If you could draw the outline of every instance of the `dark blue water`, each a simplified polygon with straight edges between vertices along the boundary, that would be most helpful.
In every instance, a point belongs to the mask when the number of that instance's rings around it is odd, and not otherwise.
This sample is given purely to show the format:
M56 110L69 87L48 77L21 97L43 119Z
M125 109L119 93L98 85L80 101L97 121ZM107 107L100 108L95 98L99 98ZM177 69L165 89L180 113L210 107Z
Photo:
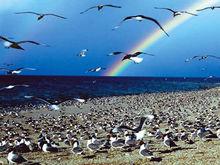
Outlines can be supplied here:
M56 100L60 101L77 97L84 98L90 98L106 96L111 96L128 95L144 93L160 92L183 91L197 90L206 89L214 87L219 86L220 79L216 78L209 79L199 78L156 78L148 77L150 78L142 77L77 77L67 77L29 76L0 76L0 88L10 85L19 84L27 84L31 86L27 88L22 87L18 87L10 90L0 90L0 106L3 107L14 106L32 103L34 103L33 100L28 100L23 97L26 95L33 95L38 97L45 98L51 101L55 101Z

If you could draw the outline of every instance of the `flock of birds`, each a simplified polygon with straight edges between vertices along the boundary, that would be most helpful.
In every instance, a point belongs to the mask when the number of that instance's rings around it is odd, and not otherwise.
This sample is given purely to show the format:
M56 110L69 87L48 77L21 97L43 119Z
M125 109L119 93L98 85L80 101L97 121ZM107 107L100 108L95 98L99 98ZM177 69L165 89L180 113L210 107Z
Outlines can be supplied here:
M165 35L169 36L169 35L165 30L158 20L152 17L147 16L143 15L131 15L133 16L128 16L123 19L122 20L119 24L112 29L112 30L116 30L117 29L125 22L130 20L134 20L140 22L145 20L153 23L161 29L165 34ZM0 36L0 41L3 41L4 47L7 48L12 48L21 50L25 50L22 46L23 44L27 44L40 45L49 46L49 45L37 42L31 40L17 41L13 41L12 39L2 36ZM126 60L130 60L137 64L141 63L143 61L143 57L138 57L142 54L153 55L143 52L135 52L132 54L119 51L116 51L109 54L110 55L118 55L123 54L124 56L122 59L122 61ZM52 13L39 13L30 11L27 11L23 12L16 12L15 14L21 15L26 14L38 16L37 17L38 22L46 17L54 17L62 19L67 19L66 17ZM80 13L80 14L84 14L90 11L91 10L96 9L99 11L103 10L105 8L114 8L119 9L123 7L115 5L109 4L98 4L100 5L93 6L81 12ZM198 16L197 14L187 11L182 11L171 9L172 8L155 7L155 9L160 10L165 10L171 12L173 15L173 17L179 16L183 14L188 14L194 16ZM192 60L196 59L200 60L204 60L211 57L211 58L220 59L220 57L215 56L211 55L206 55L202 56L195 56L191 58L186 59L185 62L189 62ZM7 74L19 74L22 69L17 69L13 70L13 71L7 68L0 68L0 70L5 70ZM85 72L98 72L102 70L103 70L107 69L103 67L98 67L89 69ZM210 9L213 10L219 8L219 6L209 6L204 8L196 10L198 12ZM82 49L77 55L80 57L86 57L87 52L88 54L88 49ZM33 69L29 69L25 68L28 70L32 70ZM15 71L18 70L20 71Z

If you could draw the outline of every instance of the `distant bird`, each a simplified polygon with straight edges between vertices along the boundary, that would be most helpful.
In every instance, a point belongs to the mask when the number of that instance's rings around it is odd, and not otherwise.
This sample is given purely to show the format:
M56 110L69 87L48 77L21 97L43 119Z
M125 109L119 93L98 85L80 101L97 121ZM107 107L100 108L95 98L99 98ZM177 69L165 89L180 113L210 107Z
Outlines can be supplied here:
M3 90L8 89L6 90L12 89L16 87L29 87L29 85L24 84L22 85L11 85L1 88L0 87L0 91Z
M119 8L121 8L121 6L111 5L112 4L108 4L104 5L98 5L91 7L80 13L81 14L82 14L92 9L93 9L97 8L98 10L99 11L103 9L105 7Z
M1 38L4 42L5 49L6 48L12 48L16 49L25 50L19 45L25 43L29 43L37 45L42 45L40 43L33 41L27 41L29 40L24 41L20 41L16 42L17 41L12 41L2 36L0 36L0 40Z
M126 17L121 21L119 25L113 28L112 30L114 30L120 27L122 23L128 20L135 20L140 22L144 20L148 20L155 23L158 27L159 26L162 31L169 37L168 33L167 33L157 20L151 17L146 16L142 15L133 15L135 16L130 16Z
M122 54L126 54L125 53L120 51L115 51L117 52L112 52L107 55L109 56L113 56Z
M98 67L96 68L92 68L87 71L88 72L98 72L102 70L103 70L107 69L102 67Z
M36 15L39 17L36 19L40 20L44 18L46 16L52 16L64 19L68 19L67 18L62 16L50 13L45 14L41 13L38 13L29 11L27 12L18 12L14 14L31 14Z
M195 10L197 11L201 11L209 9L213 10L217 8L220 8L220 6L208 6L210 7L206 7L201 9Z
M13 163L17 164L21 164L25 162L27 162L27 160L21 155L17 154L13 148L12 148L10 152L8 154L7 159L10 163L15 164Z
M155 7L155 9L160 9L169 11L173 13L173 17L175 17L183 14L187 14L195 16L199 16L197 14L191 13L187 11L179 11L168 8L165 8Z
M85 57L87 52L88 52L88 49L84 49L80 51L78 55L77 53L77 56L84 57Z
M142 54L145 54L151 56L155 56L153 54L149 54L144 52L136 52L132 54L127 54L123 57L122 61L127 60L127 59L130 60L135 61L133 62L137 64L142 62L143 60L143 58L136 57Z
M185 62L189 62L194 59L198 59L199 61L209 59L207 58L211 58L220 59L220 57L212 55L204 55L202 56L194 56L191 58L186 59Z
M10 69L4 68L0 68L0 70L5 70L8 75L14 75L19 74L24 70L29 70L33 71L37 69L31 68L20 68L12 70Z

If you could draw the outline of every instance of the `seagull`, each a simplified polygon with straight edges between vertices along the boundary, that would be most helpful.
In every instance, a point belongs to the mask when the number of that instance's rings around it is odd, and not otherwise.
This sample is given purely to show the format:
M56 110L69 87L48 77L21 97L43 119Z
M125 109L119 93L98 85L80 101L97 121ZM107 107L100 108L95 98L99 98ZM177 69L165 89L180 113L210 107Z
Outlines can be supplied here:
M175 17L182 14L187 14L195 16L199 16L197 14L191 13L187 11L178 11L168 8L167 8L153 7L156 9L168 10L169 11L173 13L173 17Z
M32 96L24 96L24 98L29 99L34 99L39 100L47 104L49 109L52 110L56 110L54 111L59 110L60 110L59 104L63 103L64 102L66 101L61 102L57 103L59 102L55 103L51 103L48 101L44 99L38 97Z
M73 147L71 151L75 154L82 154L83 153L83 149L80 147L79 146L79 140L78 142L77 140L73 142Z
M220 8L220 6L208 6L210 7L206 7L201 9L195 10L197 11L201 11L209 9L213 10L217 8Z
M52 152L50 153L54 152L58 152L58 148L53 146L49 143L45 143L45 145L44 143L42 148L43 152Z
M10 163L15 164L13 163L17 164L21 164L28 161L23 157L23 156L16 153L14 148L12 148L10 152L8 154L7 159Z
M64 17L59 15L54 14L50 13L52 14L46 13L48 14L38 13L29 11L27 12L18 12L14 14L33 14L38 16L38 18L36 19L40 20L44 18L46 16L52 16L64 19L68 19Z
M22 68L24 67L16 69L13 70L5 68L0 68L0 70L5 70L8 75L14 75L19 74L24 70L29 70L33 71L37 69L31 68Z
M1 38L4 42L5 49L6 48L12 48L22 50L23 50L25 49L21 47L20 44L27 43L29 43L37 45L42 45L40 43L33 41L25 40L27 41L21 41L15 42L17 41L12 41L2 36L0 36L0 40Z
M87 71L88 72L98 72L102 70L103 70L107 69L102 67L98 67L96 68L92 68Z
M151 56L155 56L153 54L149 54L144 52L136 52L132 54L127 54L123 57L122 61L123 61L128 59L134 61L134 63L138 64L142 62L143 60L144 59L136 56L138 56L142 54L145 54Z
M164 136L164 142L163 140L164 145L170 147L171 148L172 147L176 147L177 146L171 138L167 135Z
M11 85L1 88L0 87L0 91L3 90L8 89L6 90L12 89L16 87L29 87L29 85L24 84L22 85Z
M128 20L136 20L140 22L144 20L148 20L153 22L158 26L159 26L162 31L169 37L168 33L166 32L157 20L151 17L146 16L142 15L133 15L135 16L130 16L126 17L121 21L119 25L113 28L112 30L114 30L120 27L122 23Z
M141 145L139 150L139 154L142 156L146 157L150 159L154 158L153 154L150 150L149 152L149 147L148 143L143 143L145 142L141 141L140 144Z
M87 139L87 148L91 151L96 151L100 149L101 145L97 143L93 143L94 139L91 137L90 136L88 141Z
M185 62L189 62L194 59L198 59L199 61L204 60L210 58L220 59L220 57L212 55L205 55L201 56L194 56L191 58L186 59Z
M85 57L86 57L86 53L88 52L88 49L84 49L80 51L80 53L76 56Z
M121 8L121 6L117 6L109 4L105 4L107 5L98 5L91 7L80 13L81 14L83 14L88 11L92 9L93 9L97 8L98 10L99 11L103 9L105 7L119 8Z
M120 138L117 138L117 136L111 136L110 139L110 143L112 148L121 148L125 146L125 140Z
M113 56L122 54L126 54L124 52L118 51L114 51L116 52L112 52L107 55L109 56Z
M123 129L126 130L130 130L136 133L140 132L141 130L142 132L142 128L146 119L146 117L141 117L140 122L138 127L134 128L130 128L129 126L124 125L118 126L120 127L116 127L111 131L114 133L116 133L122 131Z

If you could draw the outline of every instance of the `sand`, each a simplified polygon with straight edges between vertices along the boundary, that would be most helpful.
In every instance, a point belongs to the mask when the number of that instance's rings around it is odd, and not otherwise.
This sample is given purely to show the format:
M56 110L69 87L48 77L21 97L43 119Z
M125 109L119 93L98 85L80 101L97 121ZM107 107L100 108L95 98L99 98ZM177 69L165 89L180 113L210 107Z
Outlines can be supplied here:
M22 128L11 125L12 130L20 134L27 128L28 137L34 138L32 139L37 144L37 138L41 130L45 129L51 137L55 132L59 132L65 136L67 130L73 130L73 134L79 138L86 155L74 155L71 151L71 146L65 145L62 141L60 144L61 151L58 153L44 153L41 151L22 153L25 158L31 161L47 165L62 164L60 165L75 164L116 164L185 164L219 164L220 160L220 139L214 139L202 140L197 137L194 144L187 144L182 141L176 142L178 148L170 149L163 145L163 140L158 140L153 137L146 135L144 141L149 142L150 148L156 159L152 160L138 155L139 148L132 151L111 149L106 152L93 153L86 149L86 136L85 131L89 134L94 133L96 129L99 137L105 137L112 127L123 123L132 127L137 126L140 117L150 114L157 114L159 121L149 122L143 126L148 131L152 131L154 126L160 123L159 126L163 133L165 129L175 130L186 130L182 123L189 121L195 124L198 121L207 127L211 128L214 133L220 128L219 116L220 114L220 106L219 102L220 94L219 88L198 91L169 93L157 93L123 96L107 97L90 99L84 104L68 102L60 105L61 111L50 111L46 106L36 107L20 108L17 117L15 114L5 113L2 111L0 119L0 138L4 137L6 133L3 123L8 120L11 122L20 123ZM0 153L0 163L6 164L7 151ZM30 117L38 122L35 129L27 122ZM84 132L81 130L77 130L76 125L85 126ZM104 131L102 128L104 123L109 124ZM169 120L175 121L171 126ZM70 120L70 116L74 116L74 120ZM59 129L55 128L59 125Z

